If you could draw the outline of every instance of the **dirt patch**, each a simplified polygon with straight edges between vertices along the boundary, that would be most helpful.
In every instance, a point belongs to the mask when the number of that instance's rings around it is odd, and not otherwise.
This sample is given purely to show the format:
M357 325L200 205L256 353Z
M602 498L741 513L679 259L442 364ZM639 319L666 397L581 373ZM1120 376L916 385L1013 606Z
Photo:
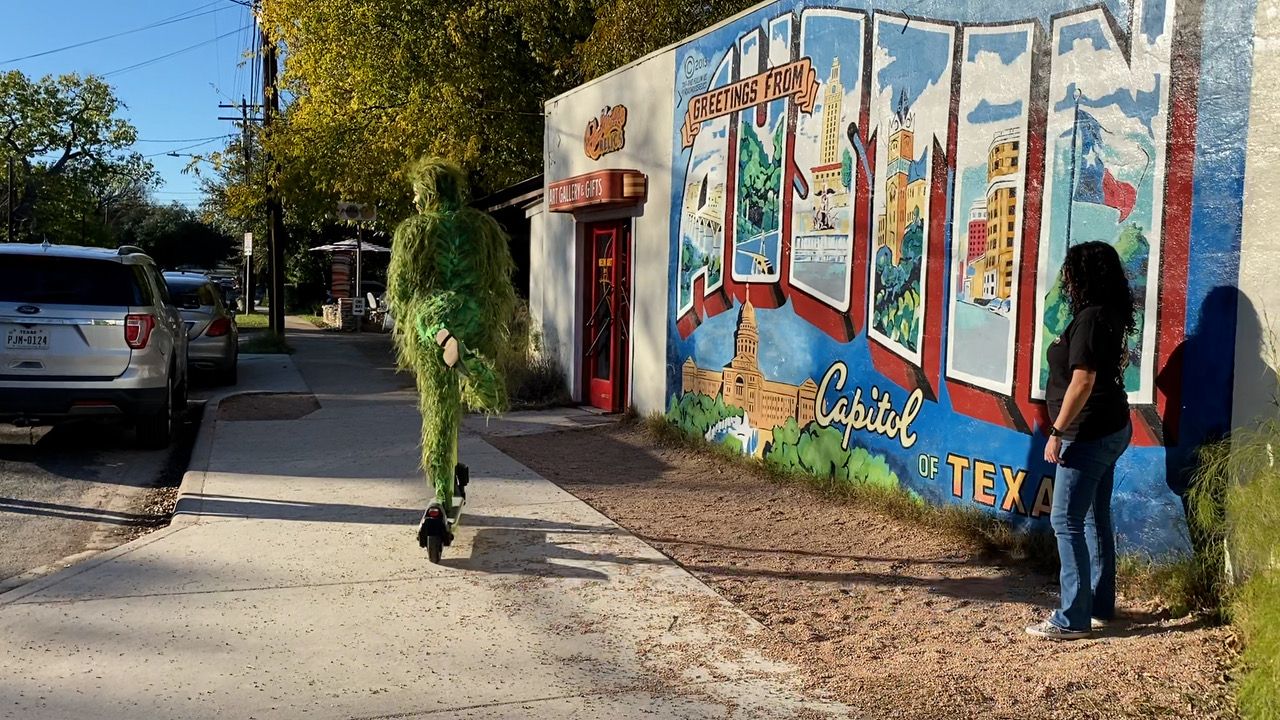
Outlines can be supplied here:
M801 486L775 484L692 451L653 448L641 431L624 426L517 437L492 437L490 443L582 499L675 560L768 628L758 640L767 656L800 666L807 686L876 718L1213 718L1234 716L1226 684L1229 632L1193 619L1166 619L1131 599L1120 599L1124 622L1092 639L1059 645L1024 635L1023 627L1044 618L1056 600L1056 579L1004 561L980 557L970 550L870 510L833 502Z
M217 421L256 421L297 420L318 410L321 406L313 394L306 393L247 393L227 397L219 403Z

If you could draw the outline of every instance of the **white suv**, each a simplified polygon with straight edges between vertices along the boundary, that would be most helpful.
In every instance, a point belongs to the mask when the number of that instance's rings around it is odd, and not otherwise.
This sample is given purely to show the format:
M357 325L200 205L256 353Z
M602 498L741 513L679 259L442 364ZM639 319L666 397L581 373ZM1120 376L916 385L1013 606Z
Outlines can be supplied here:
M69 246L0 243L0 422L30 425L88 416L117 416L135 422L140 445L157 448L168 446L187 406L187 337L179 312L172 304L164 281L152 260L137 248L125 247L115 250Z

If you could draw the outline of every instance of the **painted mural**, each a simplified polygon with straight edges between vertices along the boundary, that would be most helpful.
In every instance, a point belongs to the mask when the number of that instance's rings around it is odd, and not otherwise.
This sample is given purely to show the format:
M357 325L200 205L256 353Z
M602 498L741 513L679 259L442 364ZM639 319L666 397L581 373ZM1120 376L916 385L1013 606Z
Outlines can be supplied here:
M1248 54L1200 55L1207 32L1248 32L1253 4L1208 0L1030 0L1026 4L837 2L825 4L773 3L694 38L676 50L668 416L686 430L788 468L904 489L928 502L976 504L1020 524L1048 526L1054 468L1043 462L1045 349L1071 319L1057 281L1062 259L1072 243L1103 239L1117 248L1140 296L1142 320L1130 342L1129 389L1136 441L1119 465L1114 513L1124 544L1159 551L1187 544L1179 497L1187 460L1197 443L1229 423L1230 375L1196 370L1230 364L1231 317L1205 322L1208 306L1235 284L1240 195L1202 198L1194 188L1228 186L1243 173L1237 146L1248 127L1244 110L1200 117L1200 104L1248 92L1239 72ZM1233 81L1214 84L1212 99L1202 89L1215 72Z

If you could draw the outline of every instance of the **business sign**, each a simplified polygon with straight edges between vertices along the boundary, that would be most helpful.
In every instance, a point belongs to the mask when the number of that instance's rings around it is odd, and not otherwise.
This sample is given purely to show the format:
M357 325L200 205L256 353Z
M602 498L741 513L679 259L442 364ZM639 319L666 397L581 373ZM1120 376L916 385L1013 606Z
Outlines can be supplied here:
M704 122L785 98L793 98L798 109L807 114L813 112L818 98L819 84L816 72L809 57L804 57L791 63L762 72L729 85L707 91L690 99L681 131L683 149L691 147Z
M628 114L628 110L625 105L615 105L604 109L598 118L593 118L588 122L584 136L584 149L586 156L592 160L598 160L604 155L621 150L625 147L625 130Z
M552 183L548 189L548 201L551 212L571 212L584 208L604 206L623 206L643 203L647 195L647 179L644 174L634 170L604 170L569 178Z
M350 222L371 222L375 220L377 216L375 206L343 201L338 203L337 210L337 216L339 220Z

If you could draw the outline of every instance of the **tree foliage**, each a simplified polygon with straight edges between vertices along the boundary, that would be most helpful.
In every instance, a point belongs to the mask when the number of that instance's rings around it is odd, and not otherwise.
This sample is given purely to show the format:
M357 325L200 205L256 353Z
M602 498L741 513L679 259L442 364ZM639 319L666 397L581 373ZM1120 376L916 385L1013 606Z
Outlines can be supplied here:
M588 79L601 75L654 51L667 46L756 4L755 0L702 0L691 2L679 0L599 0L593 3L596 19L589 36L578 47L581 74Z
M738 187L741 200L737 213L739 241L778 229L784 134L784 123L779 123L772 137L772 154L767 153L763 143L758 137L750 122L742 122L740 132L738 167Z
M141 210L123 230L120 239L122 243L138 246L148 253L160 267L169 269L185 266L212 268L228 259L232 248L232 237L219 229L201 220L196 212L177 203L166 205L151 205Z
M17 70L0 74L0 163L14 162L12 221L17 239L48 239L55 242L102 244L113 236L111 215L141 201L158 178L150 162L131 149L137 138L135 126L117 115L123 106L110 86L96 76L65 75L34 80ZM8 194L7 166L0 165L0 180Z
M923 221L917 218L910 223L904 232L899 263L893 264L889 248L881 248L876 257L876 276L878 280L874 303L873 324L878 331L911 350L916 351L921 314L920 310L921 300L920 284L924 234Z
M405 170L412 159L424 155L447 157L463 166L478 197L541 172L544 103L555 95L692 33L750 5L749 0L714 0L692 3L673 0L462 0L451 4L431 0L273 0L265 5L264 26L285 49L281 88L288 105L270 133L260 140L279 162L279 182L289 221L303 228L321 227L338 199L376 204L383 231L411 212ZM229 187L247 181L246 176L230 176L225 195L229 207L245 210L254 206L251 198L239 197Z
M389 0L373 3L356 0L276 0L266 5L266 24L287 49L282 83L293 100L265 142L280 160L286 205L313 201L321 207L341 198L373 203L399 219L410 211L404 171L411 159L427 154L450 157L469 171L471 183L483 193L536 174L541 167L542 103L581 80L571 61L574 47L590 28L590 6L584 2L553 4L523 0L479 0L445 4L430 0Z

